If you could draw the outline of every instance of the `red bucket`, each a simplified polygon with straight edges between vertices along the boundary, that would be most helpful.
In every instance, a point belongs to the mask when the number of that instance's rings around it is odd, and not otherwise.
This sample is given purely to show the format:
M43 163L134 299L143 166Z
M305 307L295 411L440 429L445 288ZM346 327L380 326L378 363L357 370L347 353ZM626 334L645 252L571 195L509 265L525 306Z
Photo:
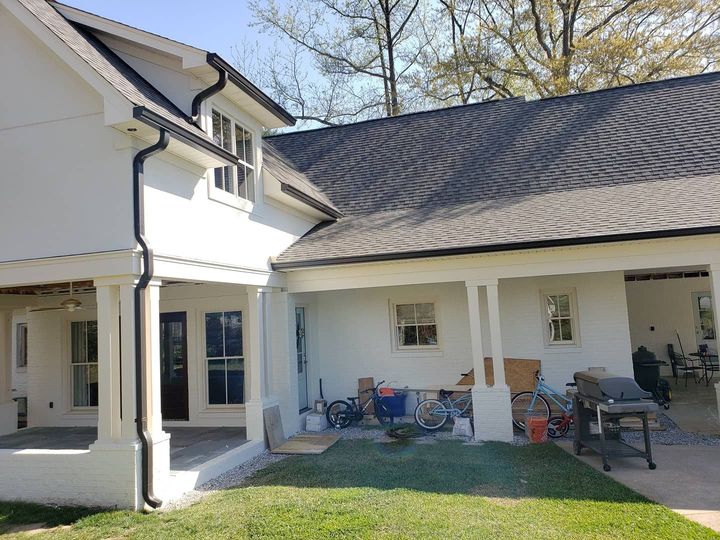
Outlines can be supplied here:
M539 416L528 416L525 423L526 429L526 434L531 443L542 443L547 442L547 432L548 422L547 418Z

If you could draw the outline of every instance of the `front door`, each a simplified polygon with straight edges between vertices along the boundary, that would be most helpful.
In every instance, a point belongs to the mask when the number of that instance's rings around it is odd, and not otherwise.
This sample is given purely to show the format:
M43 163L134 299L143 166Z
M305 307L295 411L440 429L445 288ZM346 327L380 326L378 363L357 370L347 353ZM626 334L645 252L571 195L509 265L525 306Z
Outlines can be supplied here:
M299 405L299 410L302 411L309 407L307 368L306 327L305 322L305 311L304 307L296 307L296 349L297 359L298 381Z
M161 402L162 416L164 420L189 420L188 403L187 337L186 312L176 312L174 313L164 313L160 315L160 349L161 371Z
M709 350L713 353L717 353L716 331L714 319L712 296L710 292L698 292L692 294L694 320L697 345L707 345Z

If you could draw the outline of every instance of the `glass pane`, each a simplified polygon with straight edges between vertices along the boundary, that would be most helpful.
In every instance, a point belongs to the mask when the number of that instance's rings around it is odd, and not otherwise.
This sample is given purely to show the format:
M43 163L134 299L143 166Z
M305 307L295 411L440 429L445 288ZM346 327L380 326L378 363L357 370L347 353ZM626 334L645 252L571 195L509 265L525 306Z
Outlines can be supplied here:
M97 363L93 365L87 365L88 375L88 406L97 407L98 405L98 368Z
M560 323L557 319L549 320L549 332L550 330L549 340L551 343L561 341L562 338L560 328Z
M219 112L213 109L212 114L212 132L213 140L217 145L222 146L222 137L220 124L221 122L221 116Z
M244 361L241 359L227 359L227 386L228 404L240 404L244 403Z
M86 340L86 323L81 321L79 322L71 322L71 363L84 363L87 357Z
M225 356L243 356L242 325L242 316L240 311L236 311L234 312L226 312L224 315L225 337Z
M397 321L398 324L413 324L416 322L415 317L415 308L414 304L402 304L402 305L396 305Z
M570 317L570 299L569 295L557 295L557 300L558 312L560 316L566 317Z
M228 166L223 168L223 184L222 189L230 193L234 193L233 184L233 167Z
M434 304L430 303L424 303L415 305L416 311L417 323L435 323Z
M418 343L417 328L416 326L404 326L404 327L398 327L399 343L400 346L417 346Z
M243 130L244 144L244 148L245 148L244 152L245 158L246 163L250 165L254 165L254 160L252 139L252 135L248 130Z
M711 297L707 295L703 295L698 297L698 305L700 310L711 310L712 308L712 304Z
M27 364L27 323L19 323L16 328L16 367L25 367Z
M573 341L571 319L561 319L559 322L561 334L561 339L564 341Z
M222 116L222 147L227 150L232 152L233 148L232 139L232 135L231 122L229 118Z
M73 406L81 407L82 406L87 406L88 400L88 387L87 380L88 374L86 365L72 365L73 387Z
M549 317L557 316L558 312L557 305L557 296L548 295L546 298L546 306L547 312Z
M216 188L220 189L224 189L224 168L220 167L222 168L218 168L214 169L215 185Z
M87 362L92 363L98 363L98 344L97 325L97 321L87 321L86 325L87 331Z
M206 344L206 356L210 358L215 357L224 357L223 340L223 330L222 313L206 313L205 318Z
M436 325L422 325L418 327L418 339L419 345L432 346L437 345L437 329Z
M247 199L246 184L246 168L242 165L237 166L238 184L238 189L237 196L243 198Z
M254 201L254 170L246 166L245 171L246 193L247 200Z
M226 404L225 360L223 359L212 359L208 361L208 400L209 404Z

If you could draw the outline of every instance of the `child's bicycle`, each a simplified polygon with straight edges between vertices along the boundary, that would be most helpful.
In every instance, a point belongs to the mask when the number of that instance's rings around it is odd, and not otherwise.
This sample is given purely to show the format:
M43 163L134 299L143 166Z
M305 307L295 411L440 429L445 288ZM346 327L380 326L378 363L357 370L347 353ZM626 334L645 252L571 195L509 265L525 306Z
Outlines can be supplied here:
M383 402L383 398L378 394L378 388L386 381L382 380L374 388L363 391L363 393L371 393L371 396L359 406L357 397L348 397L349 402L344 400L338 400L331 403L326 412L326 417L330 425L337 429L348 427L354 421L362 421L365 412L369 407L371 403L374 405L374 415L382 425L393 423L393 416L389 406Z
M547 434L552 438L560 438L567 434L573 422L572 400L568 398L545 383L542 375L538 371L534 374L537 381L536 389L532 392L523 392L515 395L511 401L511 405L513 424L521 430L525 430L525 419L527 415L545 417L548 421ZM548 398L562 410L559 415L552 415ZM570 387L575 386L575 383L566 383Z
M472 395L468 392L455 399L451 397L458 392L452 392L441 390L438 393L438 399L427 399L420 402L415 409L414 415L416 423L422 428L428 431L435 431L441 429L445 424L449 418L453 418L465 415L472 404Z

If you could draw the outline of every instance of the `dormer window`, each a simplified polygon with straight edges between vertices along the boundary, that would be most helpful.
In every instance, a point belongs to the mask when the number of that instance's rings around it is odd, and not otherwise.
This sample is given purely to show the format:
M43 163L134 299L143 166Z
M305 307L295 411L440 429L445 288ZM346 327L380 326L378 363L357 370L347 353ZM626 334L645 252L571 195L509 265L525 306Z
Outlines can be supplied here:
M252 132L227 115L213 108L212 113L212 135L215 143L238 156L240 160L238 166L227 166L214 169L214 184L216 188L232 194L237 197L251 201L254 201L254 149Z

